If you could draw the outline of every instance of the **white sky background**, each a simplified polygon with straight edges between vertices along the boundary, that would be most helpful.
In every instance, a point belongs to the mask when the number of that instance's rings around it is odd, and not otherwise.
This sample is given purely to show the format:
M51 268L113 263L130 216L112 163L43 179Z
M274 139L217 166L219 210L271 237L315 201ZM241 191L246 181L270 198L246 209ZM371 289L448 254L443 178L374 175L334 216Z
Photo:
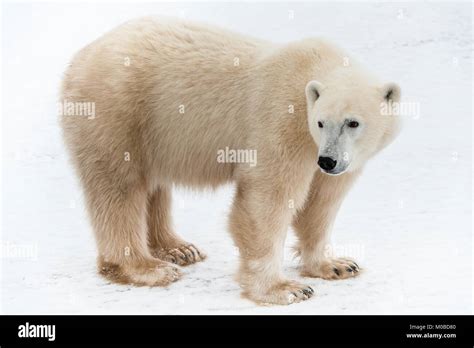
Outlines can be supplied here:
M2 216L2 242L37 247L36 259L2 256L2 311L6 313L292 313L331 314L472 313L472 9L469 3L307 3L207 3L42 4L38 3L3 4L2 25ZM331 282L314 279L304 280L316 288L317 296L312 300L288 307L259 308L239 297L239 290L232 277L237 265L237 257L226 229L226 216L232 196L232 187L226 187L214 193L176 192L174 209L175 223L180 234L203 248L210 256L206 262L185 269L185 277L168 289L139 289L108 284L95 274L95 246L82 204L80 191L64 151L56 118L56 101L61 75L70 57L83 46L120 23L136 17L153 14L187 18L277 42L285 42L311 36L322 36L339 44L380 76L401 85L404 100L420 103L420 117L406 117L404 129L395 143L371 162L343 205L334 228L334 241L345 255L356 257L367 271L355 280ZM297 277L296 260L291 260L289 248L285 265L287 274ZM289 235L288 248L295 239Z

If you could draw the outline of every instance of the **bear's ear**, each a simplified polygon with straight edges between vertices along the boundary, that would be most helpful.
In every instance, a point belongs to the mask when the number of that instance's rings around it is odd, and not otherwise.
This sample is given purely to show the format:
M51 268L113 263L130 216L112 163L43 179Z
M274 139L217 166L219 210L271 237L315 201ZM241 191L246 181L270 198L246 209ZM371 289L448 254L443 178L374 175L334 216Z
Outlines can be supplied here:
M390 102L390 101L394 102L398 102L399 101L401 96L401 92L400 88L397 84L393 83L387 83L381 89L383 97L385 102Z
M318 81L314 80L312 80L306 85L306 89L305 90L308 109L312 108L317 99L320 97L321 92L324 88L324 85Z

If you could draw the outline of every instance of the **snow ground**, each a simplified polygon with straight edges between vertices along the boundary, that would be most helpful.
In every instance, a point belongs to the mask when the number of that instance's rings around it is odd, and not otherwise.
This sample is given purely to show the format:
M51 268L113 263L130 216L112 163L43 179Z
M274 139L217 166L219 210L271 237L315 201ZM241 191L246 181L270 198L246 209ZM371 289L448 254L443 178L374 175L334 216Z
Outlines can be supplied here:
M106 314L113 313L160 314L472 314L472 149L472 8L470 3L242 3L208 3L152 4L4 4L3 8L2 201L1 314ZM177 190L174 199L175 225L181 234L207 251L209 258L204 262L184 269L185 277L168 288L136 288L109 284L98 276L95 269L95 245L83 206L80 190L64 152L56 117L56 96L61 74L68 60L75 51L119 23L134 17L152 14L182 16L280 42L311 36L322 36L337 42L382 76L400 83L405 101L419 102L421 114L406 118L404 130L394 144L368 164L364 174L344 202L333 231L336 251L359 261L366 271L356 279L335 282L308 278L303 280L316 289L317 295L309 301L285 307L259 307L239 296L239 288L232 278L237 266L237 256L226 227L226 217L232 197L233 187L225 187L215 192L194 193ZM298 279L297 260L292 260L290 248L295 237L290 232L287 244L285 267L287 273ZM22 257L14 254L21 251L28 253Z

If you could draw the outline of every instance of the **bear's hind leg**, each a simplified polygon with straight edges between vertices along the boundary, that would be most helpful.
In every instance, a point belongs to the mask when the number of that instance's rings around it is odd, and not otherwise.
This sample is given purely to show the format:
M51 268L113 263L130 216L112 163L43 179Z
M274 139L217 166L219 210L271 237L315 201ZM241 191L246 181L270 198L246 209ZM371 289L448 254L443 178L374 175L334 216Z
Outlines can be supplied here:
M182 266L189 265L204 260L206 257L205 253L190 243L186 242L177 235L173 230L171 216L171 188L165 187L160 187L152 194L148 195L148 242L153 255L163 260Z
M132 186L118 188L110 184L110 180L94 177L92 187L86 185L86 197L96 237L99 252L98 263L99 273L112 282L142 286L165 286L179 279L180 271L176 266L153 257L150 253L147 246L146 205L146 192L143 188Z

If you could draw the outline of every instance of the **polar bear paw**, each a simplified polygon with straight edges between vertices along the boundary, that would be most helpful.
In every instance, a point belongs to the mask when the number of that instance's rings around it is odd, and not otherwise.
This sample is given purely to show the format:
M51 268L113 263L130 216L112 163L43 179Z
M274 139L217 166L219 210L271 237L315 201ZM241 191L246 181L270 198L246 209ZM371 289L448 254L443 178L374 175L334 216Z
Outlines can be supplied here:
M154 252L155 256L165 261L181 266L185 266L189 265L205 260L207 256L204 252L199 249L192 244L184 244L174 248L168 249L164 249L158 250Z
M331 259L328 259L318 264L318 266L306 267L302 270L302 275L308 277L313 277L322 278L328 280L336 280L343 279L352 278L360 274L361 270L358 264L354 261L350 259L346 258L335 258Z
M137 286L167 286L181 278L182 274L177 266L160 260L149 260L144 262L139 262L127 264L117 264L101 261L99 263L99 273L107 279L115 283L124 284L131 284Z
M268 290L264 292L252 291L244 291L243 296L261 305L287 305L304 301L312 297L315 293L314 289L310 286L294 281L284 281L272 287Z

